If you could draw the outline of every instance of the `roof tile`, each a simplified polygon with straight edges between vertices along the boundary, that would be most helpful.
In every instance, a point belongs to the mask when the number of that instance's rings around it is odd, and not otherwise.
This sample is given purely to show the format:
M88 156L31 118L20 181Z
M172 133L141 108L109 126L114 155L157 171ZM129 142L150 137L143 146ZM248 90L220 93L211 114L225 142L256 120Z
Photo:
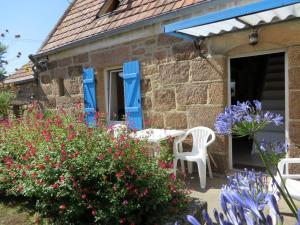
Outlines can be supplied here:
M5 78L3 82L6 84L20 82L24 82L29 81L34 79L34 71L33 73L32 68L33 64L31 62L24 65L14 73L10 75L6 78Z
M56 49L63 46L89 37L101 33L118 28L146 19L176 10L188 6L206 1L207 0L122 0L116 10L112 13L103 15L98 18L96 17L100 10L106 0L74 0L75 2L70 6L69 10L56 27L40 50L41 53Z

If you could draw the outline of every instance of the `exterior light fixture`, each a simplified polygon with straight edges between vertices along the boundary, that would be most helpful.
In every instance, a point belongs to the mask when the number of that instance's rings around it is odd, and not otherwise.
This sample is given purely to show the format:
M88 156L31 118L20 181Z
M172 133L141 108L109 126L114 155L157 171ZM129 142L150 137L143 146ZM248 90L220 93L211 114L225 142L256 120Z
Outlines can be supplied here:
M258 42L258 31L257 29L253 29L249 35L249 44L253 46L257 44Z

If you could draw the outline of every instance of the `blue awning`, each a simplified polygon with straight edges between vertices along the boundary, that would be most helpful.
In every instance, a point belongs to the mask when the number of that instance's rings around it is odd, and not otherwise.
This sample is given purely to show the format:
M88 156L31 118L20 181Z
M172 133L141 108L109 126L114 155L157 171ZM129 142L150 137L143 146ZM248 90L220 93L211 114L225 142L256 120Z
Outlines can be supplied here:
M228 32L245 29L271 23L273 23L300 17L300 0L262 0L262 1L228 9L204 15L169 24L164 26L164 32L170 35L180 37L186 39L193 39L197 37L203 38Z

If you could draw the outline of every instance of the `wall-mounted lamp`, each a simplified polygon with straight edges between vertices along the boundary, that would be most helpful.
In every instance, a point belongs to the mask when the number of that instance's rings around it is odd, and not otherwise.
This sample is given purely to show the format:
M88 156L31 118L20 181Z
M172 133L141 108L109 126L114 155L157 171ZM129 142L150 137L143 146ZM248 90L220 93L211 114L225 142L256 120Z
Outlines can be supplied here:
M249 35L249 44L253 46L257 44L258 42L258 30L256 29L252 29L251 33Z
M203 38L198 38L194 40L194 45L195 47L198 51L200 57L202 58L206 58L206 56L205 56L207 52L207 50L205 46L205 39Z

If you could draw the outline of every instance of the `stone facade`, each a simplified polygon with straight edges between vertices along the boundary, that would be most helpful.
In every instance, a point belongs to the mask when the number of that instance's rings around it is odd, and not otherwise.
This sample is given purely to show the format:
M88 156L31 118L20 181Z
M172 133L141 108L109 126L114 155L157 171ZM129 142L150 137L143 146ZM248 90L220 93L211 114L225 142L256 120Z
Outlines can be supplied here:
M289 117L290 119L289 124L289 132L292 143L299 147L300 147L300 106L299 102L300 96L300 46L293 46L288 49L289 70L288 68L289 74L289 105L291 106L289 109ZM300 157L300 152L298 152L297 157ZM297 153L293 152L291 153L294 155Z
M90 66L95 67L97 82L96 91L98 111L105 113L105 74L108 69L122 68L123 63L128 61L137 60L141 62L141 84L144 127L170 128L185 129L197 126L206 126L212 128L217 115L223 111L228 102L228 67L228 57L243 54L256 54L267 51L285 51L288 57L289 87L289 127L290 139L294 145L300 145L300 105L297 100L300 99L300 40L296 38L300 32L295 21L261 27L259 35L259 43L255 46L249 46L248 40L249 30L222 35L208 39L206 44L207 54L205 58L201 57L193 44L174 37L169 37L161 34L108 48L103 48L80 53L62 58L57 57L50 60L47 71L40 74L40 87L44 94L44 105L48 108L54 108L62 106L67 107L75 103L83 103L82 68ZM224 172L228 168L230 157L227 138L217 136L217 140L210 148L219 170ZM59 84L62 80L64 85L64 95L60 97ZM286 35L271 35L279 33ZM296 151L296 155L300 152Z

